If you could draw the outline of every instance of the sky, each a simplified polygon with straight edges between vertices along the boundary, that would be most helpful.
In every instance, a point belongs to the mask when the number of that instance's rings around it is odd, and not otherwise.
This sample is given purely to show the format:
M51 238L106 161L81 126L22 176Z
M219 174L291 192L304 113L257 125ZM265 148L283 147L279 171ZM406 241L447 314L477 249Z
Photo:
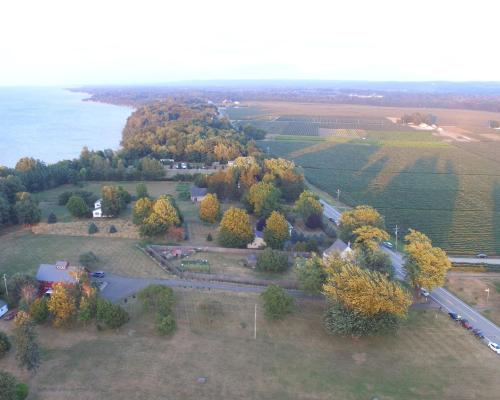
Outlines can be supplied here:
M278 79L422 81L429 80L500 80L500 54L498 50L498 16L500 12L500 2L479 0L473 2L440 0L399 1L385 0L300 1L262 0L243 1L209 0L200 1L106 0L18 0L1 3L0 8L0 86L111 84L154 84L187 80Z

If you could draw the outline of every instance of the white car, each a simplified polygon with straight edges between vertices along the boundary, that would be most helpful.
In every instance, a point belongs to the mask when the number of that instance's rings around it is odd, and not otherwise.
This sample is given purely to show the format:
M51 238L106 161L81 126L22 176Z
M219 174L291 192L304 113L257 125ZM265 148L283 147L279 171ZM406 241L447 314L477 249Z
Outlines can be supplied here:
M498 354L500 354L500 346L497 344L493 342L489 342L488 345L489 348Z
M430 293L424 288L420 288L420 292L423 297L428 298L430 295Z

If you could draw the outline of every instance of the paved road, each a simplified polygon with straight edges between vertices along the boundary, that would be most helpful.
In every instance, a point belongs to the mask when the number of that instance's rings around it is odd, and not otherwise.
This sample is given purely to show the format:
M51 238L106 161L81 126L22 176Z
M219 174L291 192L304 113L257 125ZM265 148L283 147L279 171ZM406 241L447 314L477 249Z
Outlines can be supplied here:
M500 343L500 328L455 296L443 288L436 288L431 292L430 297L444 310L448 312L456 312L471 323L476 328L481 329L484 333L487 339L495 342ZM381 249L390 256L395 272L396 278L400 280L405 280L404 260L401 253L384 248ZM328 218L333 218L336 222L339 218L341 213L329 204L322 200L321 201L324 207L324 215ZM487 259L485 260L493 261L493 259ZM483 258L479 260L485 261Z
M175 279L157 279L147 278L125 277L112 274L106 274L106 277L101 280L109 283L102 292L102 296L114 302L118 301L123 298L131 296L150 284L160 284L177 288L190 288L212 290L220 290L244 293L261 293L266 287L264 286L248 285L220 282L197 280ZM305 298L314 299L319 297L309 295L299 290L285 289L289 294L297 298Z
M500 258L488 258L466 257L449 257L450 261L454 263L473 264L484 264L491 265L500 266Z

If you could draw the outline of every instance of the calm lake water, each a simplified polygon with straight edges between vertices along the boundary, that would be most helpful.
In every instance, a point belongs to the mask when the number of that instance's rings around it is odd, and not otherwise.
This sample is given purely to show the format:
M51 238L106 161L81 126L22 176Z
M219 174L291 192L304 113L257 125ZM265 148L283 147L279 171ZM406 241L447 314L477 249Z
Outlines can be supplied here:
M78 157L83 146L87 146L91 149L100 150L108 148L118 149L121 138L121 133L127 118L133 110L127 107L84 101L90 95L83 93L76 93L57 88L0 88L0 165L14 167L18 159L25 156L33 157L49 163L53 163L63 159L70 159Z

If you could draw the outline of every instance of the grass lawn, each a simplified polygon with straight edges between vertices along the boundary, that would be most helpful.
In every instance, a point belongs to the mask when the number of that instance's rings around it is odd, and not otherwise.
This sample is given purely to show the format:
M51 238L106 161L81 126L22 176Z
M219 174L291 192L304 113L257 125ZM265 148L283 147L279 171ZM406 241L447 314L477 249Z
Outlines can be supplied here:
M467 303L473 306L488 318L497 324L500 324L500 273L484 273L484 277L479 273L472 274L462 273L457 272L448 275L447 279L446 288ZM489 297L486 290L489 289Z
M9 276L17 272L23 272L31 274L35 274L40 263L53 263L58 260L67 260L77 265L79 256L82 252L92 251L100 258L101 262L99 268L105 271L122 275L142 277L165 277L166 275L152 260L136 247L137 241L120 238L116 238L46 235L36 235L25 229L0 236L0 274L5 273Z
M279 322L268 322L263 318L260 300L257 296L213 292L176 291L177 303L175 310L178 328L173 337L158 337L152 331L152 316L144 316L135 304L127 303L133 319L117 332L98 332L93 328L67 331L40 326L39 335L43 352L43 364L34 377L17 369L13 350L0 363L0 368L10 370L30 385L31 399L136 399L355 399L369 399L376 395L379 399L492 399L497 397L500 386L498 379L498 357L466 331L455 325L444 315L431 311L413 311L405 326L396 337L358 339L330 337L321 326L322 303L301 302L294 314ZM199 305L209 301L218 302L218 312L208 316ZM257 339L254 341L254 306L257 302ZM0 329L7 330L13 325L0 320ZM205 384L196 383L200 375L209 378Z

